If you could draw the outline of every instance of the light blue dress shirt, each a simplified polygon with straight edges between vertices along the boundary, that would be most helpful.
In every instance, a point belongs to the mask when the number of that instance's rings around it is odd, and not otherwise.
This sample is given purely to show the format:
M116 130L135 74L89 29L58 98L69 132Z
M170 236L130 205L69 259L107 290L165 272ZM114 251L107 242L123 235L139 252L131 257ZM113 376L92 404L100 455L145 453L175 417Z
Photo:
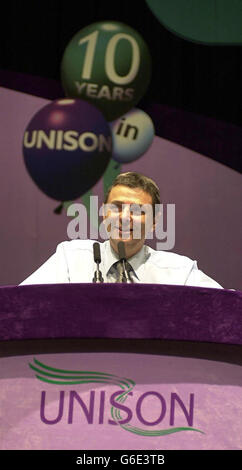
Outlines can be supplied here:
M132 275L132 279L134 283L165 284L195 286L221 288L219 284L198 269L197 262L192 260L188 257L165 251L158 251L154 250L145 244L140 251L128 260L133 270ZM65 283L92 283L96 266L93 256L93 244L96 240L74 240L62 242L57 246L56 253L49 258L41 267L27 278L21 285L32 284ZM110 283L117 282L117 273L112 265L118 261L118 256L111 247L109 240L100 244L101 259L100 268L104 281Z

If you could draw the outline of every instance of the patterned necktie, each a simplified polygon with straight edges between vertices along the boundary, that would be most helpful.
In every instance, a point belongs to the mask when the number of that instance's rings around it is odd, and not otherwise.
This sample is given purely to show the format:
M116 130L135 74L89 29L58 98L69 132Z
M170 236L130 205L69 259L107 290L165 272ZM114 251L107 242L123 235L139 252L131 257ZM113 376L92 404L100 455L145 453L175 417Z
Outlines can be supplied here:
M117 278L116 283L125 283L127 282L123 269L123 262L121 261L119 261L115 263L114 266L116 269L117 274ZM128 278L128 282L134 283L133 282L130 272L131 274L132 268L131 266L126 260L125 265Z

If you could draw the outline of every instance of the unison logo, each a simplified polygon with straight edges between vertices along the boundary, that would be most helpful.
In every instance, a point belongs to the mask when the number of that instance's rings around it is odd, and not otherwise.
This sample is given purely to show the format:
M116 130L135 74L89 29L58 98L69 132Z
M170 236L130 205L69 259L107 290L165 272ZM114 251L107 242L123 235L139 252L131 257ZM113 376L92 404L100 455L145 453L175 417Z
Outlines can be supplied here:
M100 152L106 150L111 152L112 146L111 136L105 137L103 134L97 135L92 132L84 132L80 134L74 130L69 130L67 131L51 129L48 133L42 130L25 131L23 144L25 148L32 148L34 147L38 149L47 148L51 150L64 150L71 151L76 150L79 148L85 152L90 152L97 150Z
M89 395L89 403L84 401L79 391L73 390L68 391L61 390L59 393L59 404L56 416L51 419L46 416L46 411L47 391L43 390L41 393L40 408L40 417L43 423L47 425L54 425L64 419L64 410L67 411L67 423L72 425L74 416L74 411L81 408L86 421L90 425L94 424L94 421L101 425L105 423L105 413L107 406L110 411L110 415L105 424L112 425L118 425L125 430L141 436L162 436L184 431L192 431L202 433L202 431L193 427L194 413L194 393L189 394L188 405L184 403L178 393L171 392L168 401L163 395L156 391L151 390L141 394L134 399L133 391L136 384L133 380L117 376L113 374L91 371L78 371L59 369L48 366L34 358L33 363L28 365L35 373L36 378L41 381L50 384L59 385L63 387L66 385L79 385L87 383L113 385L117 386L118 390L111 394L104 390L99 391L95 390L90 390ZM158 406L159 412L157 417L151 421L144 414L143 410L146 400L153 400L153 405ZM177 427L175 425L176 415L178 411L183 413L187 426ZM149 429L158 425L163 421L166 416L169 421L169 427L165 429ZM150 428L148 429L131 424L133 419Z

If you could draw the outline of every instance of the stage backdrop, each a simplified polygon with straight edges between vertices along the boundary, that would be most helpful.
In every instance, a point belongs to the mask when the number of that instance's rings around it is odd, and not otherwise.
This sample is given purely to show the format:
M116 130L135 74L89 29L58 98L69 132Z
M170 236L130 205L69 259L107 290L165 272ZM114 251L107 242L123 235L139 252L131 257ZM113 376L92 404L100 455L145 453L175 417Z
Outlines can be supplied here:
M134 170L145 174L155 179L160 188L163 204L175 204L176 215L175 245L172 251L197 259L201 269L214 278L226 288L241 289L241 257L238 256L241 251L242 223L241 212L242 188L240 174L227 166L180 144L156 135L151 145L142 157L135 161L121 165L119 171ZM1 285L18 284L32 272L54 252L57 244L67 238L67 225L70 221L65 208L58 214L54 212L59 205L58 201L50 198L37 188L27 172L23 158L22 146L24 131L34 114L51 101L39 97L2 87L0 91L0 145L1 229L0 233L1 253L1 264L0 279ZM169 115L167 108L163 110L149 110L154 122L166 120L165 116L177 114L171 107ZM99 202L103 202L103 176L92 190L92 195L99 195ZM200 118L201 129L209 129L209 125ZM149 240L151 246L156 247L157 240ZM83 202L81 197L74 202Z

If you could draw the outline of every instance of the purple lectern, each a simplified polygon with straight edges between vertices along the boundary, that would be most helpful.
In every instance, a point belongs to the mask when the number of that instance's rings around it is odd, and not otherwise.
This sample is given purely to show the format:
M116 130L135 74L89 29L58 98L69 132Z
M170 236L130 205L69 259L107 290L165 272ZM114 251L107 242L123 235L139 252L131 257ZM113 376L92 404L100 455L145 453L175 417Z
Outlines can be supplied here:
M1 386L0 417L1 449L211 449L242 449L242 292L217 289L162 285L88 284L53 284L0 288L0 382Z

